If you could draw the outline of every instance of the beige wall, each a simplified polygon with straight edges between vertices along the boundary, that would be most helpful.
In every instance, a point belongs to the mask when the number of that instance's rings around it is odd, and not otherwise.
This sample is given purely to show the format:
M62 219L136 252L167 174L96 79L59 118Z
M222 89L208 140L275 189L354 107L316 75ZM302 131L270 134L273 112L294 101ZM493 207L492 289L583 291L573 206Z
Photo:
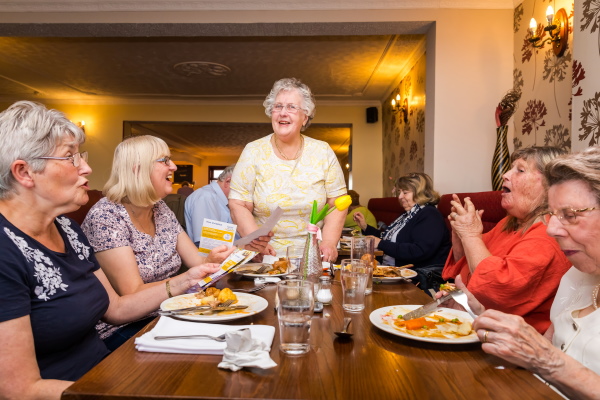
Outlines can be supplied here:
M36 13L1 15L0 21L21 22L156 22L191 23L258 23L432 21L432 26L427 34L426 121L425 144L425 171L432 175L440 192L489 190L491 186L490 167L495 141L494 109L504 93L512 87L513 51L512 30L513 10L464 10L428 9L416 10L403 9L397 10L298 11L222 12L101 13L87 14ZM96 169L91 183L96 187L104 183L108 175L108 163L114 148L121 138L122 119L140 120L149 119L157 121L161 115L166 120L264 122L259 106L241 106L236 113L226 112L223 107L182 105L64 106L57 106L72 114L79 114L94 113L89 119L90 147L92 162ZM381 123L366 125L365 104L349 107L319 106L316 122L352 123L354 143L353 180L355 189L361 193L361 201L366 203L369 197L382 197Z

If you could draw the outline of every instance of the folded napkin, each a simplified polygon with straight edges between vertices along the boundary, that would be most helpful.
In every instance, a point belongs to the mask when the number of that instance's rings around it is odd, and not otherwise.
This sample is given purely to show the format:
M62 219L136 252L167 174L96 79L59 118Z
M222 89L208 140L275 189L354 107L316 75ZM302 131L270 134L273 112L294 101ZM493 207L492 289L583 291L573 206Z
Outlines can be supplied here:
M218 364L219 368L237 371L244 367L258 367L264 369L269 369L278 365L271 359L269 354L270 348L266 343L259 339L253 338L252 330L242 330L240 331L231 331L226 333L226 341L227 345L225 349L222 362Z
M213 336L217 336L244 328L248 328L254 338L264 343L268 351L271 347L274 338L275 328L271 326L263 325L223 325L210 323L202 323L178 320L163 316L159 320L154 328L150 331L135 339L135 343L136 349L140 351L169 353L192 354L210 354L219 355L223 354L226 346L226 342L219 342L209 339L185 339L163 340L155 340L154 336L170 336L183 335L206 334Z
M256 285L260 284L269 283L276 283L281 281L282 280L278 277L258 277L254 279L254 281Z

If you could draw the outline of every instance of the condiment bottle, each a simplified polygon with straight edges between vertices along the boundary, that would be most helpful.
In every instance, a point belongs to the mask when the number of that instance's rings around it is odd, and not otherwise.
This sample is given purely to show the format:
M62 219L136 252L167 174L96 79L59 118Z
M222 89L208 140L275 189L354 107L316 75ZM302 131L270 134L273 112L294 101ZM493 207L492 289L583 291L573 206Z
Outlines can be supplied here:
M319 286L317 291L316 300L321 303L326 305L331 304L332 300L331 283L331 278L328 276L321 276L319 279Z

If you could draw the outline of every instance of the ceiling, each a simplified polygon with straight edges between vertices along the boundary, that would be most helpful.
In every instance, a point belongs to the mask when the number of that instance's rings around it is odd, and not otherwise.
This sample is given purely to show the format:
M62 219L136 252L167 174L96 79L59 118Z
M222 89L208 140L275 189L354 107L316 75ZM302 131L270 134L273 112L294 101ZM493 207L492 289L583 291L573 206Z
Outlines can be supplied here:
M255 1L241 0L233 2L205 0L170 2L154 0L104 1L88 0L18 0L0 0L0 101L9 102L22 99L31 99L43 102L102 103L142 102L261 103L276 80L285 77L297 77L309 86L315 95L317 104L324 104L377 106L385 99L424 51L426 33L433 22L345 23L289 23L271 24L113 23L109 20L99 24L75 23L68 17L69 23L20 23L16 13L42 12L42 18L57 19L56 13L81 12L80 19L87 13L113 11L143 11L239 9L245 10L327 8L364 8L364 1L348 0L341 2L270 0ZM242 150L227 143L246 143L271 132L269 124L231 124L161 123L157 121L131 124L131 132L150 133L164 138L181 158L201 159L213 154L239 154ZM305 131L308 135L329 142L341 159L347 154L351 129L347 126L315 125ZM372 0L368 8L394 7L440 7L440 0L400 0L395 2ZM511 0L444 0L443 4L454 3L457 7L488 8Z

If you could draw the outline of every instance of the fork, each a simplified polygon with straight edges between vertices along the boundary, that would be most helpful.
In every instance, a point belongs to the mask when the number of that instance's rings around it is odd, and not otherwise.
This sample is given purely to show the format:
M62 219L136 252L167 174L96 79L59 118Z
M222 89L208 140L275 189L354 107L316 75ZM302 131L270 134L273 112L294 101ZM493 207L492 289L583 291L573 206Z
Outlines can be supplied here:
M261 274L265 272L269 266L270 265L263 265L254 272L252 273L257 274Z
M454 301L461 305L474 319L477 318L477 314L476 316L471 309L468 304L468 299L466 294L460 290L455 290L457 291L450 292Z
M157 340L166 340L187 339L193 339L197 338L200 339L204 338L214 340L218 342L222 342L226 341L226 333L218 336L214 336L205 334L187 335L169 336L155 336L154 339ZM237 330L240 331L246 330L249 328L244 328Z
M213 307L208 305L204 306L197 306L171 310L159 310L159 315L175 315L184 313L192 311L204 310L209 311L211 310L220 311L232 305L235 300L228 300Z
M249 289L232 289L232 291L236 292L253 293L258 291L266 287L267 286L266 282L265 284L262 284Z

